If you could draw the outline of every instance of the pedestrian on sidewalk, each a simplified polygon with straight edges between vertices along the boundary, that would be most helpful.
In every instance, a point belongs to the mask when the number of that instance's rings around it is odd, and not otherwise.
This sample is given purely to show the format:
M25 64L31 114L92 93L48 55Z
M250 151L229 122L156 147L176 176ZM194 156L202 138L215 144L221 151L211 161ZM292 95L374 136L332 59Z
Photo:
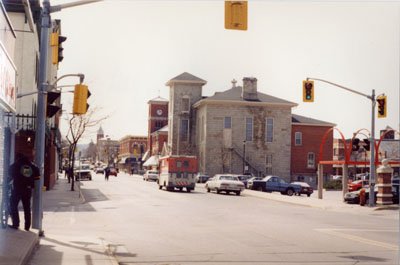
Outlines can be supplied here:
M108 165L105 169L105 180L108 181L109 179L110 169Z
M32 190L34 187L34 182L36 179L40 179L40 173L39 169L28 157L21 153L16 153L16 162L10 166L10 181L13 180L13 185L12 189L10 207L11 207L10 212L12 220L12 224L11 228L18 229L20 222L18 208L19 201L22 201L24 211L25 225L25 230L29 231L31 224L31 204L30 206Z

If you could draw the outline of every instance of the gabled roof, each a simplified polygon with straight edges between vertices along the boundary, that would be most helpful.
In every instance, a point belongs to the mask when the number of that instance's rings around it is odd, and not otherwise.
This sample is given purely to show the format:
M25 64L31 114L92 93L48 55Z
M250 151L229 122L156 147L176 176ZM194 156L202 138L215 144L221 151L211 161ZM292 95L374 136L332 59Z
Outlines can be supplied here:
M160 97L157 97L148 101L148 104L156 102L167 103L170 101L166 99L159 96Z
M197 106L203 102L204 103L214 101L227 101L250 102L254 102L274 104L280 104L293 106L297 106L297 104L292 102L288 101L275 97L259 92L257 92L257 95L258 99L256 100L246 100L242 98L242 88L241 86L237 86L223 92L217 92L212 96L203 99L194 105L196 105Z
M161 133L168 133L168 125L165 125L165 126L156 131L152 132L151 135L153 135Z
M185 72L169 80L166 84L166 86L170 86L174 84L175 83L191 83L204 85L208 82L195 76L189 73Z
M337 125L336 124L323 121L314 119L308 117L302 116L296 114L292 114L292 124L305 125L325 126L329 126L333 127Z

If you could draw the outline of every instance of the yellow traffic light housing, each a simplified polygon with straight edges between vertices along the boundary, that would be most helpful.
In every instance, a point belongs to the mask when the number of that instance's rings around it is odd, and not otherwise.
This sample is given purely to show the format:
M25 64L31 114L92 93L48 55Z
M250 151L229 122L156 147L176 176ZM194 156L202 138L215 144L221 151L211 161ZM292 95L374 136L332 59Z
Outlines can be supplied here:
M247 21L248 5L247 1L225 1L225 28L227 29L242 30L247 30Z
M89 98L91 94L88 89L88 86L82 84L79 84L75 85L74 95L73 110L73 114L79 115L84 114L86 114L87 110L88 110L89 106L87 103L88 96Z
M376 102L377 100L378 106L378 118L385 118L387 115L387 97L385 96L378 96Z
M63 53L62 42L66 41L67 38L63 36L60 36L58 32L54 32L56 33L51 33L50 38L50 45L52 48L52 62L55 66L56 65L63 60Z
M314 81L303 81L303 102L314 102Z

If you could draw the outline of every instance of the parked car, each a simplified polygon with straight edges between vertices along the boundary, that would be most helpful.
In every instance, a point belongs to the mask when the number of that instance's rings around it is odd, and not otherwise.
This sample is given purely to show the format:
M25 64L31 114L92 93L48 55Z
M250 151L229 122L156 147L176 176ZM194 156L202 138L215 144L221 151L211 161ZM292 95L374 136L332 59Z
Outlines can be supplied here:
M335 181L342 181L343 176L338 175L334 175L333 177L332 175L332 180Z
M312 193L313 193L313 189L308 183L304 182L292 182L292 184L295 184L300 185L300 191L295 194L297 195L306 194L309 198Z
M357 180L355 181L354 181L348 184L348 191L356 191L367 185L369 185L369 181L367 180Z
M245 185L245 188L247 188L248 182L249 179L254 178L250 175L237 175L238 179Z
M286 183L284 180L277 176L267 176L261 180L257 180L253 181L253 183L251 189L255 190L271 192L275 191L280 192L289 196L291 196L296 193L300 193L300 185Z
M202 173L198 173L195 178L197 183L205 183L212 177L207 175L207 174Z
M209 193L211 190L215 190L218 194L222 191L226 192L228 195L231 191L235 193L239 196L241 192L245 188L243 183L236 176L228 174L218 174L206 181L205 187Z
M77 166L74 170L74 172L75 180L79 180L84 179L92 180L92 177L90 167L89 165L83 164L84 165Z
M148 181L157 181L159 176L159 172L157 171L151 170L147 170L149 171L146 171L143 177L143 180Z
M110 167L109 175L115 175L113 176L117 177L118 172L116 168Z
M261 180L264 178L262 177L251 177L251 178L247 180L247 187L245 188L252 189L253 183L255 180Z
M355 191L347 192L344 197L344 201L350 204L352 203L357 204L361 203L360 202L360 190ZM399 204L399 191L397 186L392 186L392 196L393 194L392 200L394 204ZM365 188L365 193L366 205L370 204L369 203L369 194L370 190L369 188ZM378 188L376 185L374 189L375 194L374 198L376 203L377 200Z
M94 171L95 171L96 174L104 174L104 168L102 167L96 167Z

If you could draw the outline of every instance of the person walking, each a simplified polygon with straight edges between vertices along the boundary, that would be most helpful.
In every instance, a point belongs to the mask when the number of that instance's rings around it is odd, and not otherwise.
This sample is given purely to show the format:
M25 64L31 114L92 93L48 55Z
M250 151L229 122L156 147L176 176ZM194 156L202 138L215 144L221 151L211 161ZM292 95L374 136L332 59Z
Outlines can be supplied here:
M19 201L22 201L24 211L25 225L24 227L26 231L29 231L31 224L31 200L32 190L34 187L34 182L36 179L40 179L40 172L38 167L27 157L21 153L16 153L16 162L10 166L10 178L13 182L13 186L11 194L10 211L11 216L12 220L12 224L11 228L18 229L20 222L18 208Z
M109 179L110 169L108 165L105 169L105 180L108 181Z

